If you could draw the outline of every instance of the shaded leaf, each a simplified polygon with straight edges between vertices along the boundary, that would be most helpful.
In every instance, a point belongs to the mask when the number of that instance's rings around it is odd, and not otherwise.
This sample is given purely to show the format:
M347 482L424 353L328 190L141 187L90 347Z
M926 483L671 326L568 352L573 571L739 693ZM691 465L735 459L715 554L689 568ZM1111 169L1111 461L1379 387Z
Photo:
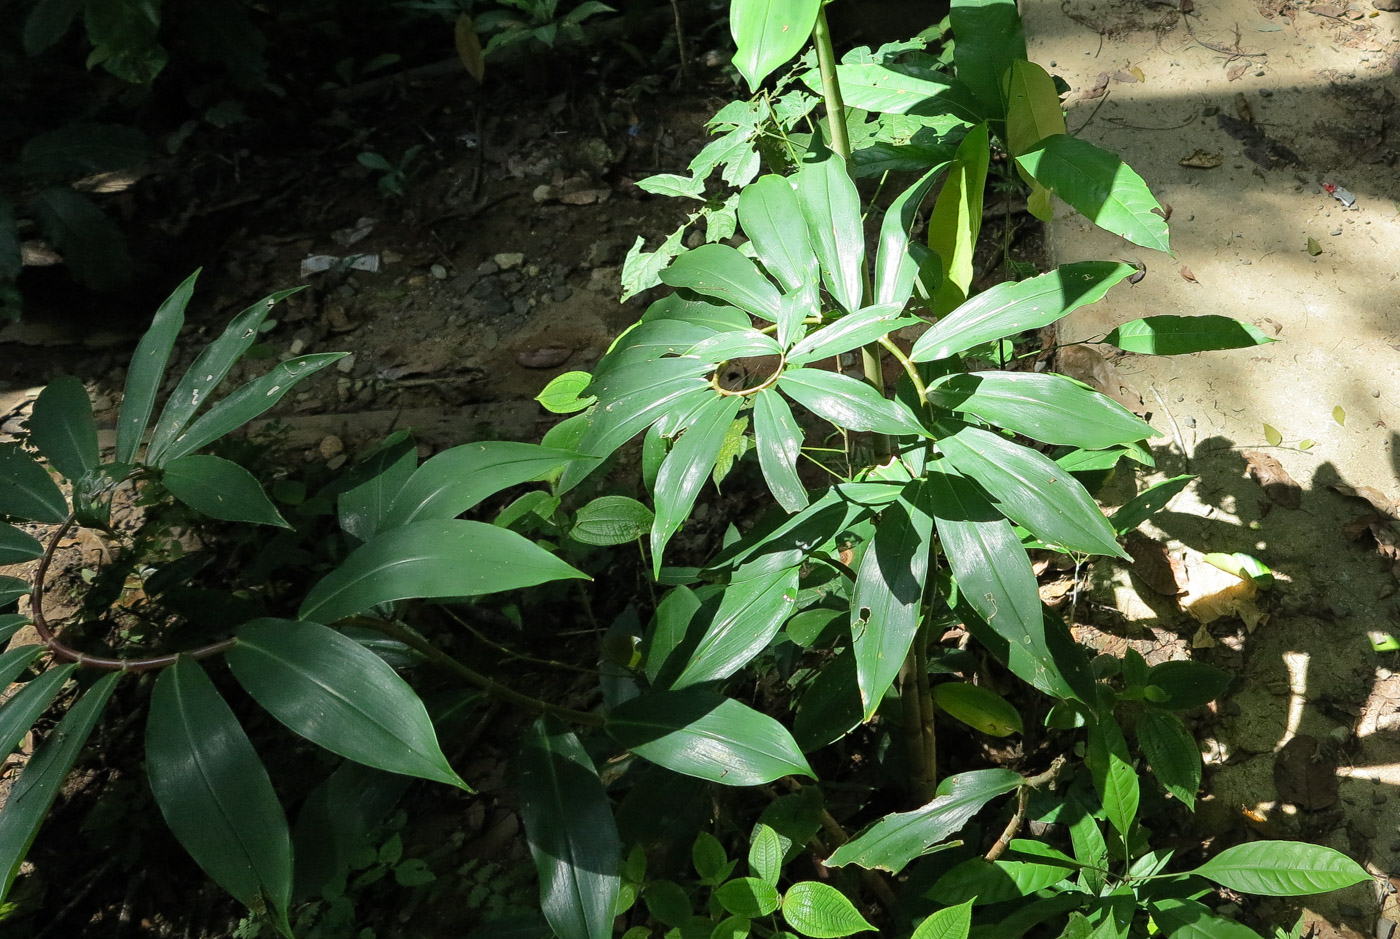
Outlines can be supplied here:
M210 455L188 455L170 461L162 468L161 481L174 497L197 511L216 519L290 528L267 496L258 480L246 469L226 459Z
M754 396L753 408L756 445L761 469L769 489L779 504L788 512L797 512L808 504L807 492L797 473L796 463L801 451L803 432L796 422L787 403L775 389L765 389Z
M758 877L749 877L734 878L717 889L714 895L719 904L729 913L751 919L769 915L777 910L780 902L779 894L774 884Z
M132 261L126 247L126 239L114 222L86 196L66 186L54 186L40 192L30 203L30 210L43 235L62 255L75 280L84 286L97 291L112 290L126 282L131 273Z
M951 27L957 39L954 50L954 61L958 78L970 88L985 117L1000 121L1007 114L1003 78L1018 60L1026 60L1027 53L1022 23L1014 0L956 0L951 5L949 15Z
M0 444L0 515L21 519L56 524L61 523L68 514L68 505L60 489L45 470L16 444Z
M193 292L195 282L201 271L197 270L178 286L157 310L151 325L141 339L131 360L118 417L116 461L123 464L134 464L137 451L144 437L171 350L184 322L184 313Z
M964 682L942 682L933 688L934 703L951 717L975 729L993 736L1002 737L1021 732L1023 728L1020 714L1006 699L989 688Z
M20 153L25 172L54 178L86 176L120 170L135 166L150 155L146 136L136 128L126 125L79 122L65 125L29 138Z
M1226 316L1208 314L1191 316L1159 315L1134 320L1116 327L1103 341L1128 352L1155 355L1173 355L1252 347L1276 341L1251 324Z
M749 662L769 644L791 611L797 598L799 569L794 568L731 582L725 591L717 611L689 657L684 668L670 686L676 690L692 685L729 677Z
M374 451L352 466L345 478L345 487L338 497L338 519L343 530L362 541L367 541L377 533L395 498L418 466L417 445L405 430L381 442Z
M924 198L942 173L947 169L948 164L941 163L926 171L921 178L897 196L886 211L881 224L874 275L874 303L879 304L897 304L902 308L912 295L919 264L911 252L909 236Z
M848 375L809 368L798 368L785 371L777 386L797 402L838 427L847 430L894 434L928 434L904 403L896 399L886 399L872 386Z
M0 523L0 567L16 564L39 557L43 554L43 547L38 540L11 525Z
M1152 919L1169 939L1260 939L1259 934L1245 925L1232 920L1214 915L1206 906L1195 900L1173 899L1149 901L1148 906Z
M1056 374L1025 372L977 372L954 374L931 385L928 390L929 403L952 410L973 414L993 424L1046 443L1097 449L1144 439L1157 433L1152 427L1112 399Z
M1160 663L1149 670L1146 681L1147 685L1159 687L1167 696L1161 705L1174 710L1190 710L1203 706L1221 696L1233 680L1231 673L1202 662L1187 660L1174 660Z
M1170 712L1149 708L1139 719L1136 730L1139 743L1151 770L1164 787L1189 808L1194 810L1195 797L1201 783L1202 761L1198 744L1179 718Z
M569 537L584 543L598 545L617 545L637 540L651 529L654 519L653 512L637 500L624 496L602 496L581 507L575 515L574 524L569 530Z
M23 35L23 44L26 55L31 57L36 56L56 43L66 34L75 18L85 5L85 0L40 0L31 9L25 21Z
M35 400L29 423L31 444L68 480L77 480L98 464L99 457L97 431L90 400L82 382L71 376L61 376L48 384Z
M728 430L744 401L742 395L723 396L715 395L699 406L689 421L689 425L660 466L654 487L656 514L651 533L651 548L654 571L659 574L665 546L690 513L700 489L711 473Z
M1084 760L1101 800L1106 818L1124 838L1128 837L1137 814L1140 795L1139 784L1133 761L1122 733L1108 708L1098 721L1090 726Z
M10 754L52 702L75 668L74 663L49 668L25 684L8 699L0 709L0 753ZM9 653L4 657L0 657L1 664ZM5 683L9 684L10 678L5 678ZM35 654L43 650L35 648Z

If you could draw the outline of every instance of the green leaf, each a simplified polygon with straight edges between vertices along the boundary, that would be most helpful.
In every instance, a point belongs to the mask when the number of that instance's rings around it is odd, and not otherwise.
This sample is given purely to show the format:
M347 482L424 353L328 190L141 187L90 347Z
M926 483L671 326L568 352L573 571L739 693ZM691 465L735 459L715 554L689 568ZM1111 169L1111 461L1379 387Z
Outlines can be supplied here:
M4 812L0 813L0 903L7 897L37 832L77 757L91 733L121 674L113 672L99 680L74 703L31 756L8 792ZM15 706L13 699L5 709Z
M1203 662L1187 660L1175 660L1161 663L1151 668L1148 673L1147 684L1161 689L1167 695L1162 705L1173 710L1185 711L1201 707L1222 696L1233 680L1233 674Z
M13 637L18 630L30 622L29 617L19 614L0 614L0 643L7 642Z
M739 877L731 880L719 887L715 892L714 896L724 910L732 914L751 919L767 916L777 910L780 902L778 891L772 883L756 877Z
M983 212L983 200L990 157L988 125L978 124L969 131L959 146L956 157L950 165L947 178L939 193L929 220L928 247L941 261L943 278L929 300L929 309L935 315L940 316L956 308L967 299L974 272L974 252L978 239Z
M787 924L799 933L814 939L836 939L860 932L876 930L859 913L849 899L834 887L820 882L804 881L792 885L785 893L782 904L782 915Z
M533 586L553 580L588 577L517 533L485 523L471 521L431 519L382 532L351 553L341 565L313 586L299 609L298 619L329 623L360 613L381 603L410 598L435 598L473 596Z
M116 289L128 280L132 267L124 235L111 219L86 196L66 186L54 186L40 192L29 204L30 211L44 236L62 255L75 280L84 286L97 291Z
M796 463L801 451L803 432L796 422L787 403L775 389L765 389L754 396L753 411L756 443L761 469L769 489L779 504L788 512L799 511L808 504L807 492L797 473Z
M26 683L8 699L0 709L0 753L10 754L49 706L75 668L75 663L50 668ZM39 647L35 647L35 655L43 650Z
M277 364L267 373L244 384L216 403L204 414L195 420L168 445L155 465L167 464L172 460L194 452L244 425L273 407L298 383L344 357L349 353L322 353L296 357Z
M865 720L870 720L902 667L918 628L928 568L934 521L928 510L929 494L923 481L909 483L899 501L882 511L872 541L861 559L851 600L852 647L856 658L857 676Z
M0 524L0 567L21 563L42 556L44 548L39 541L26 533L8 524Z
M793 178L810 240L820 264L823 284L842 309L852 313L862 306L865 245L860 196L842 158L824 147L819 152L811 150Z
M1098 147L1080 138L1058 134L1044 139L1027 152L1014 158L1016 163L1040 183L1099 227L1118 235L1137 245L1170 253L1168 227L1160 206L1141 177L1116 154Z
M91 404L86 390L81 381L71 376L61 376L46 386L35 401L29 423L31 444L67 479L76 480L97 465L99 458L97 432Z
M1114 513L1110 518L1110 523L1116 532L1121 535L1133 530L1160 511L1180 492L1197 477L1189 475L1180 475L1155 484L1132 498Z
M772 174L761 177L741 191L738 204L738 219L768 271L786 292L796 292L815 282L818 276L818 263L808 236L801 206L790 179ZM779 343L784 346L788 345L791 328L785 333L780 322Z
M1268 445L1274 447L1280 446L1283 441L1282 435L1277 429L1266 423L1262 425L1265 438Z
M680 927L686 925L693 917L691 900L685 889L672 880L655 880L646 884L643 899L649 912L654 919L665 925Z
M161 385L170 352L184 322L184 313L193 293L194 285L200 271L196 270L177 287L158 309L150 326L140 341L131 361L118 418L116 461L123 464L133 464L151 415L156 395Z
M188 455L169 461L162 469L161 481L173 496L197 511L216 519L291 528L267 496L258 480L248 470L226 459L210 455Z
M595 461L580 454L533 444L505 441L486 441L457 446L436 454L420 466L398 492L379 529L385 531L423 521L452 519L479 504L483 499L512 486L543 478L576 461L591 463Z
M944 906L972 901L976 905L999 903L1030 896L1073 875L1072 863L1041 863L1000 860L992 862L979 857L974 857L955 866L944 875L926 895Z
M1241 923L1214 915L1206 906L1195 900L1171 898L1149 901L1147 907L1151 917L1163 934L1172 939L1260 939L1259 934Z
M553 378L535 398L544 408L552 413L567 414L583 410L596 401L594 396L583 397L582 393L592 381L592 375L585 371L568 371Z
M1105 872L1108 867L1108 848L1098 821L1076 794L1071 794L1066 803L1066 826L1069 830L1074 856L1077 862L1086 866L1080 872L1079 882L1096 894L1101 892L1105 882Z
M686 415L701 403L714 397L715 393L705 376L711 370L706 364L687 359L670 358L626 366L609 373L605 379L596 376L590 390L599 397L599 404L586 412L588 426L578 444L578 452L598 457L607 456L646 427L668 415ZM583 478L591 467L576 464L567 469L559 484L561 492Z
M1139 783L1133 761L1122 733L1111 713L1111 708L1106 708L1098 721L1090 726L1084 760L1101 800L1106 818L1124 838L1128 837L1137 814L1140 796Z
M754 262L732 247L720 244L707 244L686 252L660 275L662 282L672 287L689 289L702 295L718 299L769 321L777 322L780 311L780 295L778 289L760 273Z
M977 123L980 119L970 92L965 85L948 75L935 70L901 63L893 65L881 62L841 64L837 66L837 76L847 108L890 114L908 114L931 118L944 117L949 127ZM803 80L815 91L821 91L819 74L814 70L803 76Z
M235 317L218 337L203 349L188 369L167 400L154 426L147 452L147 462L158 467L165 464L165 451L189 422L200 407L206 405L231 368L256 341L262 324L276 303L303 289L299 287L276 292L252 304Z
M816 750L840 739L862 722L864 715L854 653L848 647L841 650L835 659L826 663L805 687L798 702L793 731L795 738L805 753Z
M915 416L901 401L883 398L873 386L848 375L811 368L798 368L785 371L777 386L797 402L838 427L847 430L894 434L928 434Z
M970 88L986 117L1000 121L1006 114L1003 78L1018 60L1025 60L1027 56L1023 27L1014 0L954 0L950 7L949 20L955 37L954 62L958 78Z
M21 674L45 651L44 646L37 645L25 645L10 649L0 655L0 683L7 687Z
M89 67L99 64L117 77L134 84L149 84L163 68L168 56L156 40L160 25L159 8L145 0L110 0L100 4L88 4L85 8L85 24L88 37L94 48L88 59Z
M546 715L533 722L526 732L519 765L520 812L540 880L540 905L553 931L562 939L606 939L613 934L614 911L619 891L621 845L609 802L596 770L576 735L555 719Z
M617 741L640 756L675 772L732 786L756 786L790 774L815 777L789 732L774 719L722 695L696 689L670 692L652 692L614 708L605 727Z
M689 425L661 464L654 488L656 514L651 533L651 547L654 570L659 574L666 545L690 513L700 489L711 473L728 430L744 401L742 396L735 395L725 396L715 395L700 405L689 421Z
M45 470L25 453L17 444L0 444L0 517L7 516L20 519L55 524L62 523L68 513L68 505L60 489Z
M1012 65L1006 79L1008 100L1005 137L1009 151L1014 157L1023 154L1047 137L1067 133L1064 114L1058 91L1051 76L1039 65L1023 60L1016 60ZM1028 198L1028 208L1031 214L1043 222L1050 222L1053 217L1049 191L1021 167L1017 166L1018 173L1030 184L1032 191Z
M634 541L646 534L652 527L654 516L651 510L637 500L624 496L602 496L581 507L576 514L573 527L569 529L569 537L583 543L597 545L617 545Z
M1002 769L968 771L945 779L938 786L936 799L912 812L889 814L836 850L823 864L836 867L852 863L864 868L885 870L893 874L899 872L911 861L955 833L992 799L1016 789L1022 783L1022 777L1013 771Z
M7 606L22 596L31 592L31 586L27 581L7 576L0 576L0 608Z
M23 45L25 54L31 57L37 56L60 40L67 32L76 16L85 7L85 0L40 0L31 9L25 21L23 35Z
M922 202L948 164L940 163L930 169L916 182L897 196L885 213L881 224L874 275L875 304L897 304L902 308L912 295L919 265L910 250L910 233L916 221Z
M929 361L949 357L987 342L1049 325L1077 308L1100 300L1109 289L1136 271L1132 265L1115 262L1082 262L1060 266L1056 271L1017 282L1003 282L973 297L921 335L910 352L913 361Z
M1202 760L1198 744L1177 715L1163 710L1149 708L1140 716L1136 729L1139 744L1153 773L1168 791L1193 811L1196 793L1200 786L1202 773Z
M1243 893L1270 896L1302 896L1339 890L1368 880L1372 877L1361 865L1332 848L1303 842L1285 841L1257 841L1228 848L1190 873Z
M351 467L345 478L346 487L338 496L338 518L343 531L366 542L378 532L394 500L418 466L417 445L406 430L381 442L373 452Z
M771 885L776 886L779 880L784 859L784 851L781 839L776 830L763 822L754 826L747 858L750 871L754 876Z
M822 0L735 0L730 6L730 29L736 45L733 64L748 83L751 92L755 92L766 77L798 53L807 42L815 24Z
M977 482L995 500L1000 511L1046 543L1078 551L1128 558L1126 552L1118 545L1114 531L1090 495L1077 480L1042 454L1010 441L1000 435L966 425L938 440L938 446L956 470Z
M936 406L975 415L986 421L1025 436L1047 443L1094 449L1140 440L1157 434L1151 426L1108 397L1061 376L1047 373L1019 372L977 372L954 374L931 385L928 390L928 401Z
M284 924L291 891L292 865L290 836L285 816L263 765L236 718L196 660L182 657L156 679L146 729L147 771L156 802L173 833L203 870L239 901L252 908L270 907Z
M697 836L692 849L692 862L702 882L712 885L722 882L732 870L732 865L721 842L712 834L702 831Z
M968 939L971 927L971 916L972 900L936 911L921 922L915 929L911 939Z
M788 365L803 365L840 354L875 341L896 330L923 322L920 318L900 316L904 303L900 302L866 307L841 317L836 322L806 336L792 347L786 358Z
M951 717L975 729L993 736L1003 737L1022 732L1023 726L1019 712L1004 698L988 687L975 685L965 682L944 682L934 686L933 695L935 703Z
M792 610L797 596L799 569L793 568L732 581L725 590L717 612L692 652L684 668L670 686L675 690L731 676L766 648Z
M652 175L638 181L637 185L642 191L669 197L687 197L704 201L704 179L676 174L664 173Z
M237 644L225 655L237 680L256 701L294 732L336 754L379 769L441 782L472 791L450 767L440 748L425 707L414 691L378 655L351 639L317 623L267 618L248 621L236 632Z
M655 251L642 251L646 239L639 234L625 256L619 276L622 287L621 301L626 301L640 292L661 283L659 274L677 255L686 250L682 240L689 223L682 225L669 235Z
M1119 326L1109 333L1104 341L1128 352L1155 355L1172 355L1252 347L1276 341L1251 324L1227 316L1215 315L1157 315L1134 320Z

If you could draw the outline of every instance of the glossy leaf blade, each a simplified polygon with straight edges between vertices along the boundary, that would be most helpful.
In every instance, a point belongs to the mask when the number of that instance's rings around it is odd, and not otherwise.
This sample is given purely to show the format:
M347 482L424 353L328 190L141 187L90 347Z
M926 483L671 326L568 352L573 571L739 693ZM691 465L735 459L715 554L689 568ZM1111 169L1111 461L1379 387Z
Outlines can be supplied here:
M37 832L64 781L97 722L121 674L113 672L96 682L69 710L31 756L8 793L4 812L0 812L0 901L7 897Z
M886 815L837 850L823 864L832 867L854 864L866 868L898 873L911 861L955 833L992 799L1016 789L1022 783L1022 776L1003 768L965 772L946 779L939 785L935 799L916 811Z
M90 400L82 382L73 376L61 376L48 384L35 400L29 423L31 444L68 480L77 480L99 463L97 431Z
M969 426L965 426L939 440L938 445L953 466L962 474L976 481L995 501L999 510L1045 542L1088 553L1127 557L1103 513L1078 481L1042 454L993 433Z
M553 580L588 577L515 532L480 522L442 519L424 521L384 531L351 553L342 564L312 587L298 612L298 618L327 624L364 611L378 604L402 599L471 596L532 586Z
M644 758L675 772L731 786L756 786L790 774L816 778L789 732L778 721L733 699L712 692L690 689L684 691L656 692L638 697L612 710L605 728L618 742Z
M615 908L620 887L621 843L606 794L592 763L577 737L557 720L543 716L530 725L523 740L518 779L521 818L539 876L541 909L559 939L606 939L612 935Z
M1140 798L1140 788L1132 757L1122 733L1110 712L1090 727L1084 758L1108 821L1126 840L1136 819Z
M746 187L740 194L738 205L738 218L767 270L776 278L785 292L794 292L815 281L818 274L818 263L808 236L801 206L789 180L779 175L765 175ZM780 330L779 342L786 346L786 338Z
M291 528L272 503L256 478L247 470L235 463L217 456L197 454L171 460L162 468L161 481L174 497L197 511L216 519Z
M331 752L375 768L441 782L471 791L451 768L441 750L427 710L415 692L378 655L348 637L317 623L267 618L249 621L236 632L237 644L225 655L237 680L257 702L291 730Z
M290 831L266 770L235 716L196 660L184 658L162 672L153 689L146 731L147 772L158 807L176 837L205 872L242 903L254 908L266 905L284 922L291 892L292 868Z
M4 653L0 653L0 685L7 687L46 650L43 645L31 644L8 649Z
M0 523L0 567L21 563L42 556L44 548L38 540L11 525Z
M273 407L298 383L349 354L347 353L322 353L296 357L277 364L267 373L244 384L216 403L204 414L196 419L165 448L156 465L163 465L171 460L194 452L244 425Z
M1278 341L1267 336L1256 326L1231 317L1218 315L1197 315L1191 316L1157 315L1131 321L1113 329L1103 341L1128 352L1155 355L1174 355L1252 347Z
M1197 791L1200 787L1202 775L1202 759L1198 744L1176 714L1149 707L1140 717L1136 728L1137 738L1151 770L1164 787L1193 811Z
M44 469L15 444L0 444L0 515L53 524L61 523L68 514L67 502L58 486Z
M948 164L942 163L928 170L920 179L897 196L885 213L881 225L874 274L875 304L897 303L902 308L912 295L919 265L910 252L910 233L916 221L921 204L939 177L947 168Z
M1258 933L1239 922L1215 915L1208 907L1196 900L1171 898L1149 902L1148 909L1154 922L1158 924L1162 933L1170 939L1261 939Z
M1042 442L1091 449L1097 449L1140 440L1157 434L1152 427L1115 401L1059 375L1028 372L977 372L956 374L929 387L929 403L951 410L973 414L993 424Z
M798 368L785 371L777 386L791 398L836 426L847 430L894 434L917 434L926 435L926 431L906 405L897 400L884 398L871 385L848 375L809 368Z
M960 145L937 198L929 220L928 247L941 261L943 278L929 300L930 312L939 316L952 311L967 299L974 273L974 252L979 237L990 154L990 134L987 124L979 124L970 130Z
M1117 510L1110 518L1110 523L1120 535L1133 530L1164 508L1176 495L1187 487L1197 477L1189 475L1182 475L1159 482L1139 493Z
M10 754L52 702L75 667L75 663L50 668L28 682L0 707L0 753Z
M705 296L716 298L772 322L777 322L780 310L780 295L778 289L761 274L753 262L734 248L721 244L707 244L686 252L661 274L661 281L671 287L689 289Z
M756 91L766 77L798 53L809 40L822 0L756 0L756 2L733 2L730 9L730 27L736 46L733 64L748 83L751 92Z
M1191 872L1237 891L1265 896L1302 896L1342 889L1368 880L1371 876L1361 865L1332 848L1303 842L1283 841L1257 841L1228 848Z
M936 911L921 922L915 929L911 939L968 939L971 927L971 914L972 900Z
M116 462L126 464L134 463L137 451L145 434L170 353L184 322L184 313L193 292L195 282L200 273L198 269L178 286L174 292L162 303L132 357L118 418Z
M819 154L812 152L794 176L797 196L806 220L808 234L820 265L823 283L841 308L852 313L863 305L863 275L866 249L859 194L842 158L830 150L822 149Z
M983 343L1049 325L1076 309L1101 299L1112 286L1135 272L1133 265L1114 262L1082 262L1060 266L1056 271L1018 282L1004 282L974 296L919 337L910 353L913 361L929 361L949 357Z
M950 7L950 22L955 37L954 62L958 78L970 88L985 115L994 120L1003 119L1006 113L1003 78L1016 61L1028 59L1023 26L1014 0L954 0Z
M1168 226L1160 206L1143 179L1117 155L1080 138L1059 134L1044 139L1029 151L1014 158L1016 162L1041 184L1095 224L1142 247L1170 253Z
M650 539L654 570L659 573L666 545L690 513L698 493L713 469L727 433L745 399L737 395L724 396L715 395L698 408L689 425L661 464L654 488L656 512Z
M848 898L833 886L815 881L801 881L791 886L783 896L781 911L785 922L801 935L817 939L836 939L862 932L876 930L860 914Z
M638 433L669 414L686 413L715 394L705 377L708 367L703 363L680 359L666 359L630 367L608 377L614 388L591 387L600 402L584 414L589 424L578 444L578 452L604 458ZM559 489L564 491L588 474L580 462L569 467L561 478Z
M878 340L896 330L925 322L918 317L900 317L904 304L900 302L866 307L843 316L835 322L809 334L793 346L786 358L788 365L802 365L828 358Z
M351 467L347 480L347 488L338 496L338 519L343 530L362 541L367 541L377 534L394 500L418 466L417 445L406 432L397 439L390 438L382 442L376 450Z
M730 583L725 591L717 612L690 656L684 668L671 685L673 690L728 677L744 666L768 645L792 610L797 597L799 569L793 568Z
M953 116L952 126L960 123L972 124L980 120L971 92L963 83L944 73L915 66L870 62L841 64L836 67L846 107L889 114L912 114L928 117ZM806 81L816 91L821 91L815 71Z
M803 431L797 424L786 402L776 390L766 389L754 396L754 419L755 437L761 469L770 491L781 506L788 512L799 511L809 503L806 488L799 478L796 468L802 445Z

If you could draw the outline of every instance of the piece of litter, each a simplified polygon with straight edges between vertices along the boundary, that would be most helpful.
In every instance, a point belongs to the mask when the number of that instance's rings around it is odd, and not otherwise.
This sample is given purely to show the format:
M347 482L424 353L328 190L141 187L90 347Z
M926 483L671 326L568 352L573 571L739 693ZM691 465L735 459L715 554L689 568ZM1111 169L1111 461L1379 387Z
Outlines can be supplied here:
M1324 182L1322 185L1323 189L1333 197L1347 207L1351 207L1355 202L1356 196L1348 190L1344 188L1330 183Z
M308 274L327 271L338 265L344 265L351 269L368 272L379 272L379 254L373 254L351 255L344 259L326 255L314 255L301 260L300 273L304 276Z

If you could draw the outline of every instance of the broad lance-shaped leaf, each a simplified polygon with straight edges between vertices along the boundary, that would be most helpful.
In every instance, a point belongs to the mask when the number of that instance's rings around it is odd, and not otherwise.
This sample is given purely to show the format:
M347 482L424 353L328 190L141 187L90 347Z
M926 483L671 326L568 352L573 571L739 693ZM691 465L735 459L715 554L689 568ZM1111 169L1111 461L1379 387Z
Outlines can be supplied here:
M807 224L807 230L821 268L823 283L842 309L852 313L862 306L865 241L859 194L842 158L828 149L808 151L807 158L794 177L797 195Z
M557 720L545 715L530 725L524 737L518 772L521 819L540 880L540 908L559 939L606 939L611 936L620 883L621 843L605 790L589 757L576 736Z
M11 525L0 523L0 567L16 564L39 557L43 554L43 547L38 540Z
M781 506L788 512L799 511L808 504L807 492L797 473L796 463L801 451L803 432L796 422L786 402L775 389L765 389L754 396L753 405L755 437L761 469L770 491Z
M785 371L777 387L794 400L836 426L845 430L892 434L928 434L903 401L885 398L869 384L845 374L810 368L796 368Z
M1100 719L1090 726L1084 758L1104 810L1105 817L1124 838L1128 836L1136 819L1140 798L1140 787L1132 757L1121 730L1113 716L1111 703L1100 700Z
M243 310L218 337L201 351L171 394L154 426L147 452L147 462L158 466L162 465L164 451L191 419L200 407L205 406L230 369L257 339L262 323L275 304L305 288L296 287L273 293Z
M7 606L22 596L31 592L32 586L27 580L0 575L0 608Z
M1133 530L1166 506L1175 496L1195 480L1195 476L1183 475L1162 481L1139 493L1117 510L1110 518L1110 523L1120 535Z
M605 728L618 742L643 758L678 773L732 786L756 786L790 774L816 778L789 732L778 721L731 698L696 688L682 691L649 693L618 706L610 714Z
M7 795L4 811L0 813L0 903L7 897L27 853L61 786L97 722L122 673L114 672L99 680L78 699L30 757ZM15 706L12 700L6 707Z
M870 720L897 676L917 632L928 566L934 519L929 515L929 495L922 480L909 483L898 501L881 512L873 540L863 555L851 600L851 635L857 666L857 679L864 711L864 720Z
M1076 137L1059 134L1044 139L1027 152L1014 158L1016 162L1038 182L1098 226L1140 246L1170 253L1168 227L1160 206L1142 178L1117 155Z
M61 523L68 514L68 505L60 489L44 469L15 444L0 444L0 515L53 524Z
M296 357L277 364L267 373L246 383L215 404L174 439L161 455L159 465L196 451L251 421L277 404L295 385L329 365L345 357L349 353L321 353Z
M919 325L925 322L917 317L900 316L904 302L874 305L845 315L835 322L807 335L793 346L786 358L788 365L802 365L828 358L876 341L894 331L907 326Z
M75 663L50 668L26 683L0 707L0 753L11 753L51 703L71 673L76 667Z
M1227 316L1215 315L1180 316L1176 315L1158 315L1135 320L1115 328L1103 341L1128 352L1156 355L1173 355L1251 347L1277 341L1253 325Z
M730 676L745 665L768 645L792 610L797 597L799 568L792 568L731 582L726 589L717 612L690 656L684 668L671 685L674 690Z
M1063 109L1053 79L1039 64L1017 59L1006 76L1008 101L1005 137L1011 156L1020 156L1047 137L1067 133ZM1018 165L1017 169L1022 178L1031 185L1032 191L1027 198L1030 214L1048 223L1053 217L1050 191L1032 178L1026 170Z
M382 603L409 598L434 598L479 595L537 585L551 580L588 577L519 534L485 523L452 519L423 521L384 531L351 553L341 565L317 583L309 592L298 613L299 619L331 624Z
M700 489L712 471L728 430L744 400L742 396L735 395L725 396L715 395L698 408L689 425L661 464L654 488L656 514L651 533L651 548L655 573L660 574L665 546L691 511Z
M237 631L237 644L225 655L234 674L246 691L288 728L324 748L345 757L376 768L441 782L472 791L448 765L424 705L415 692L378 655L351 639L317 623L267 618L250 621Z
M1137 738L1151 770L1163 786L1190 809L1194 810L1195 797L1201 783L1202 763L1199 745L1177 715L1157 708L1148 708L1139 718L1136 729Z
M959 146L957 156L950 165L948 176L936 200L928 225L928 247L940 259L943 277L929 300L929 310L938 317L956 308L967 298L974 272L974 252L978 239L983 212L983 201L989 162L989 131L986 124L979 124L970 130Z
M66 479L76 480L98 464L99 457L97 431L90 400L82 382L71 376L61 376L48 384L35 400L30 421L30 442Z
M131 360L118 417L116 462L126 464L134 463L137 451L145 434L157 393L162 381L170 352L184 322L184 312L192 295L195 282L201 271L195 270L159 307L148 330L143 336Z
M247 470L235 463L214 455L195 454L172 460L163 467L160 481L177 499L199 512L217 519L290 528L267 496L258 480Z
M958 472L976 481L997 504L997 509L1045 542L1078 551L1128 558L1104 515L1080 483L1062 468L1038 452L1014 443L1000 435L965 425L938 441L938 446Z
M954 51L954 63L958 78L970 88L985 116L998 121L1006 115L1003 78L1016 61L1028 58L1023 26L1014 0L954 0L950 6L949 16L953 33L957 38Z
M686 252L661 274L661 281L671 287L688 289L705 296L716 298L769 321L776 322L780 311L780 295L778 289L760 273L754 262L733 248L722 244L707 244Z
M36 659L44 652L44 645L30 644L7 649L4 653L0 653L0 680L6 688Z
M972 414L1000 427L1046 443L1096 449L1145 439L1157 433L1151 426L1110 398L1059 375L1027 372L977 372L955 374L934 383L928 389L930 403L938 407Z
M847 108L894 114L911 114L931 118L945 118L953 128L961 124L974 124L982 120L970 90L961 82L947 74L934 70L906 64L892 65L880 62L842 64L837 66L837 75ZM803 81L817 93L821 93L820 74L814 69L803 75Z
M910 862L955 833L990 800L1016 789L1023 781L1019 774L1005 769L974 770L949 777L939 785L935 799L916 811L886 815L838 849L823 863L830 868L853 864L868 869L882 869L896 875Z
M1133 273L1136 269L1130 264L1096 261L1062 265L1056 271L1018 282L1003 282L971 298L920 336L911 351L913 361L929 361L949 357L984 343L1049 325L1081 306L1096 302L1113 286Z
M766 268L778 281L785 292L794 292L817 279L819 267L807 233L800 203L789 178L777 175L765 175L746 187L740 194L738 205L738 219ZM779 343L786 344L785 337L780 336Z
M1258 841L1228 848L1193 871L1188 872L1243 893L1271 896L1302 896L1342 889L1368 880L1371 876L1361 865L1332 848L1303 842L1283 841Z
M512 486L542 478L575 461L596 462L593 458L562 450L526 443L502 441L488 441L461 445L441 452L423 463L400 489L378 529L383 531L430 519L451 519L474 507L487 497Z
M801 50L811 35L822 0L745 0L731 3L730 14L730 30L736 46L733 64L748 83L751 92L755 92L766 77L784 64Z
M897 197L886 211L881 224L874 274L875 304L897 303L902 308L912 295L919 264L910 253L910 234L922 202L948 164L942 163L928 170L921 178Z
M407 431L403 431L381 442L373 452L351 467L346 482L348 487L340 493L337 501L339 523L344 531L362 541L367 541L377 533L395 498L418 466L417 445Z
M29 617L19 614L0 614L0 642L7 642L21 628L30 622Z
M1208 907L1196 900L1171 898L1150 901L1146 904L1147 910L1163 934L1174 939L1262 939L1259 934L1247 926L1234 920L1215 915Z
M154 685L146 730L147 774L157 804L172 832L203 870L239 901L252 908L270 908L285 935L291 936L286 919L291 890L292 864L290 834L285 816L264 766L232 712L197 661L184 657L162 672Z

